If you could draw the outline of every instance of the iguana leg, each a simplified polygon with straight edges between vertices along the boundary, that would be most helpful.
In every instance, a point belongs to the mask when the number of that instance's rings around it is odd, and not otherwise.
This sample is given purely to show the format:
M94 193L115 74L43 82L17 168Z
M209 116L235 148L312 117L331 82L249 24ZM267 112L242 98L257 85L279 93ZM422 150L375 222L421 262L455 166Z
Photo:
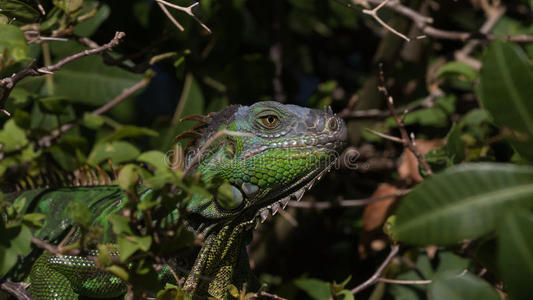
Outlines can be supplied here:
M99 298L113 298L126 293L126 286L122 280L108 272L96 268L93 261L85 257L65 255L59 256L46 252L39 257L33 266L30 273L31 289L31 293L35 300L43 300L78 299L78 295Z

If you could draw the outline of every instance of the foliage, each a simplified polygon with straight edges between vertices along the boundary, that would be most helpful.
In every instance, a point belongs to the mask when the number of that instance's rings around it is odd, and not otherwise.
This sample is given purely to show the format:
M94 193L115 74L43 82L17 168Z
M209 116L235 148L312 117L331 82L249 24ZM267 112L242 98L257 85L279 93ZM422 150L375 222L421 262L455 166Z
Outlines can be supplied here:
M197 249L196 237L179 219L163 231L144 221L156 215L167 215L173 207L184 208L193 194L218 192L196 176L184 176L175 159L184 145L175 146L174 137L192 127L194 121L179 121L185 116L210 113L232 104L248 104L261 100L279 100L315 108L331 105L334 111L387 112L386 103L378 91L378 62L384 62L385 83L397 109L416 107L402 118L407 130L416 134L417 146L432 144L422 151L435 174L430 176L416 164L412 167L403 146L366 132L365 127L398 136L401 129L393 118L359 118L343 115L349 126L349 146L358 150L357 167L350 169L345 162L304 198L308 202L330 202L329 210L289 208L285 217L277 217L257 230L249 248L255 272L270 293L291 299L499 299L498 293L508 295L508 299L529 299L533 289L529 282L533 274L533 167L533 87L533 44L493 40L483 35L465 60L456 55L469 41L441 39L432 36L416 39L421 34L411 21L384 7L378 14L398 31L416 34L409 44L388 32L357 6L346 7L349 1L318 0L228 1L201 0L194 12L213 32L210 36L193 18L181 12L171 12L186 30L181 33L153 1L56 0L52 1L0 0L0 79L8 78L35 61L38 66L52 65L95 44L107 44L118 29L127 35L113 51L76 59L51 74L27 77L16 84L0 107L12 115L0 114L0 186L7 191L0 199L0 278L14 269L23 273L16 259L32 252L32 233L43 225L43 214L24 214L22 208L12 205L6 195L15 182L23 188L46 183L38 174L95 169L99 178L118 170L117 184L129 194L128 215L115 215L109 219L121 258L115 259L100 241L105 231L89 224L90 214L82 202L72 204L69 215L83 228L81 241L64 249L99 250L98 265L130 283L138 294L148 291L159 299L191 299L177 284L158 285L156 270L168 255ZM418 1L401 1L404 5L432 16L433 26L461 32L476 32L487 19L483 5L490 1L440 1L436 7ZM506 10L490 33L504 35L533 34L532 2L515 0L504 3ZM389 264L380 276L398 280L431 280L431 284L401 285L380 283L353 296L350 289L371 277L386 255L387 243L401 244L400 257ZM384 201L362 208L343 205L343 199L370 197L382 182L412 191L397 203ZM97 110L137 83L147 81L151 83L130 93L121 103L102 115ZM390 216L385 229L366 231L364 214ZM242 300L255 297L255 290L232 286L229 294ZM145 186L155 189L153 197L142 197ZM175 4L188 6L190 1L176 0ZM57 134L66 123L73 128ZM272 54L280 47L282 57Z

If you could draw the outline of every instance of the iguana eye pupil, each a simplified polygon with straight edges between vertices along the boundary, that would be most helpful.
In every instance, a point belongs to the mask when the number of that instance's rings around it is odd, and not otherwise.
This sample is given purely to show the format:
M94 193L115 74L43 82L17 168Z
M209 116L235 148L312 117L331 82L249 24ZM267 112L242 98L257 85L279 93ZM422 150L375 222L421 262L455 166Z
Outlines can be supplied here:
M260 118L263 124L267 127L272 128L278 125L279 121L279 119L277 116L273 115L268 115Z

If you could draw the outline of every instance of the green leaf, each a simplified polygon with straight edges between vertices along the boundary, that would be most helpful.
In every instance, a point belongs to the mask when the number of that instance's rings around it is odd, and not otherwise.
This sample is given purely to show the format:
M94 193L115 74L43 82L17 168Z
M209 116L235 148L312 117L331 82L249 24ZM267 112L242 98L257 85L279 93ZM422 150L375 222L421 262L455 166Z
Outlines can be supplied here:
M487 282L472 275L468 274L461 276L456 272L447 272L435 278L428 288L429 298L433 300L499 300L500 298L496 292Z
M294 280L294 284L299 288L303 290L312 298L316 300L326 300L330 299L331 295L329 283L323 281L318 279L306 278Z
M45 215L41 213L27 213L29 214L25 214L22 218L23 221L26 225L35 227L39 228L43 226L43 222L46 216L47 215Z
M52 96L53 97L48 97L39 99L39 105L42 111L46 113L54 114L58 115L63 113L67 107L68 101L66 98L62 97Z
M25 38L23 34L17 26L5 24L0 24L0 53L5 53L6 49L8 51L8 55L16 61L20 61L27 58L27 56L29 49ZM7 60L7 57L2 59Z
M484 106L492 115L497 123L525 133L531 138L533 134L533 93L531 86L533 79L533 70L525 54L516 46L508 43L500 42L492 42L490 45L483 58L483 67L480 74L480 84L478 95Z
M192 74L187 74L178 105L174 113L171 126L163 129L161 131L161 135L157 138L153 139L153 144L157 149L165 151L171 148L171 145L174 143L173 140L178 134L190 128L195 123L192 121L185 121L181 122L180 119L186 116L203 113L204 105L204 98L200 87Z
M99 27L109 16L111 11L108 5L104 3L100 3L97 11L95 15L88 19L87 19L81 23L77 24L74 28L74 34L79 36L88 37L95 33ZM85 1L83 6L88 6L82 10L81 14L88 13L98 4L92 1L89 2Z
M133 234L129 225L129 219L123 216L119 215L111 215L110 217L109 215L109 220L112 224L113 232L118 235L121 234L127 234L131 235Z
M15 24L23 24L34 23L39 19L40 15L38 11L34 9L29 5L21 1L15 0L0 0L1 13L6 16L10 19L14 19ZM2 30L0 26L0 34ZM2 38L0 38L0 41L2 41Z
M91 129L97 129L99 128L105 123L104 118L98 115L90 113L85 113L83 117L83 125Z
M121 168L121 169L118 176L118 183L121 188L127 191L131 191L131 190L135 185L138 182L139 176L138 166L132 164L128 164Z
M455 101L456 101L454 96L448 95L448 96L437 99L434 107L426 108L419 110L414 111L406 115L404 122L406 125L418 123L424 126L446 126L448 123L448 116L454 112L455 108ZM390 118L391 126L396 126L396 122Z
M478 76L478 72L474 68L467 64L462 62L457 61L453 61L453 62L448 63L439 68L437 72L437 76L445 76L451 74L456 74L464 76L468 81L472 81L475 80Z
M68 204L67 208L67 212L76 223L83 227L88 227L90 224L92 220L92 214L91 212L85 203L80 202L76 201L73 201Z
M101 106L121 94L124 89L132 86L143 78L144 74L135 74L116 67L112 67L104 64L101 57L97 56L87 56L69 63L54 73L55 95L65 97L69 99L73 102L85 104L93 106ZM74 42L64 42L60 43L51 44L51 50L53 54L59 57L64 57L85 50ZM125 104L121 103L112 110L113 111Z
M70 14L81 8L82 4L83 4L83 0L53 0L54 5L60 8L64 11Z
M144 162L152 166L157 170L170 170L167 164L167 159L165 154L159 151L153 150L152 151L148 151L143 153L137 157L137 161Z
M89 155L87 163L91 165L97 165L107 159L109 159L115 164L119 164L123 162L133 160L141 153L138 149L130 143L121 141L115 141L117 142L105 143L101 143L95 146Z
M498 229L498 260L502 278L513 300L525 300L530 299L533 294L533 286L530 281L533 276L533 217L530 212L523 211L516 209L505 214Z
M97 253L98 263L102 266L108 266L112 263L112 259L110 254L110 250L108 246L106 245L99 244L98 247L98 255Z
M350 292L352 291L348 290L344 289L346 290L341 290L341 291L337 293L335 299L342 300L354 300L354 295Z
M350 274L347 278L340 283L336 283L335 280L330 286L331 290L333 294L336 294L340 292L344 289L346 284L351 280L352 276Z
M120 259L122 262L126 261L129 257L137 251L140 250L146 251L150 248L152 240L151 236L140 237L136 236L124 236L118 238L118 250L120 254Z
M533 207L533 169L509 164L481 163L477 164L466 164L452 167L439 174L432 176L418 186L404 198L397 210L395 233L399 240L414 244L426 244L447 245L459 242L465 239L476 238L495 229L503 208L510 205L522 205L528 207Z
M152 137L158 136L158 132L155 131L150 129L131 125L126 125L118 128L115 132L105 139L106 142L110 142L128 137L153 136Z
M239 291L235 285L231 284L228 286L228 290L231 296L235 297L233 298L238 298L239 294Z
M6 152L14 151L20 149L28 144L28 140L25 133L23 129L22 129L16 125L15 120L11 119L6 122L2 131L0 131L0 144L3 144L2 150Z
M31 252L31 239L32 235L30 229L26 226L20 226L12 227L5 229L0 228L0 235L2 238L0 241L0 276L4 276L11 268L17 264L17 257L26 255Z
M106 268L104 269L107 271L112 273L123 280L126 281L129 279L129 275L127 271L123 268L119 266L115 265L113 265Z

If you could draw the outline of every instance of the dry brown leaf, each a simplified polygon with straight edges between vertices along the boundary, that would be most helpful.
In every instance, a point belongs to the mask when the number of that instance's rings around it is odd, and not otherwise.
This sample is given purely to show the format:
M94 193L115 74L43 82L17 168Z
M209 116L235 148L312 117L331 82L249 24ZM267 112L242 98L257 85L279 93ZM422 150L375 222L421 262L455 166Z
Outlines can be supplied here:
M403 152L400 158L401 163L399 165L397 170L401 179L405 179L406 180L410 179L416 182L420 182L424 180L423 179L419 172L419 164L417 159L415 155L406 147ZM424 155L431 150L441 146L443 144L443 140L416 140L416 145L419 151Z
M388 208L393 204L397 197L391 197L386 199L368 204L365 208L363 215L363 226L366 231L372 230L382 225L387 215ZM399 189L387 183L381 183L378 187L374 192L371 197L379 197L398 193Z

